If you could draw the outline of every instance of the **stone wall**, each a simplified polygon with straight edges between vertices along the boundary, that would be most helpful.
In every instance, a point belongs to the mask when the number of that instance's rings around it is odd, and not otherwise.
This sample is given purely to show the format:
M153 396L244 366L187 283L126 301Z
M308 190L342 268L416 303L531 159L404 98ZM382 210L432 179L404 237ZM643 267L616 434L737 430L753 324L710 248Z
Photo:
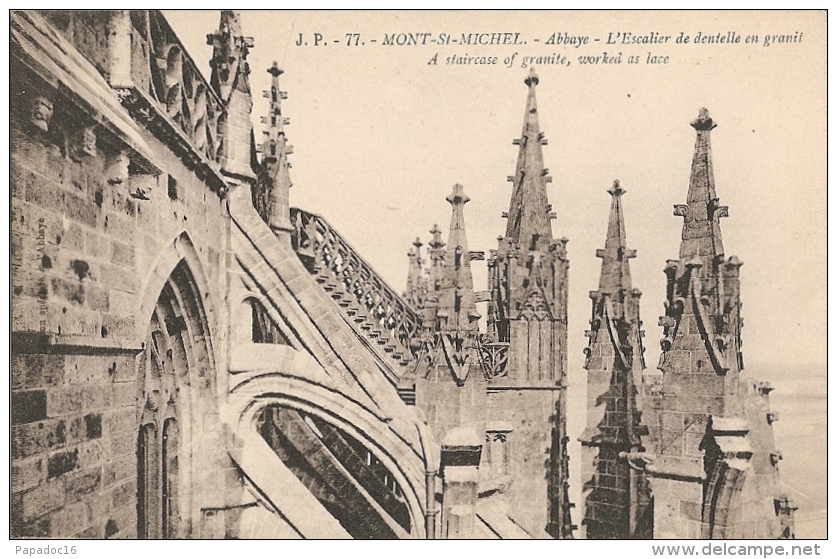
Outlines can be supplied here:
M182 301L189 327L203 321L202 341L210 348L205 367L207 395L217 389L215 361L225 342L223 314L216 310L225 289L225 236L227 220L223 201L168 146L132 122L117 97L84 59L67 55L61 62L76 80L52 72L46 22L37 13L13 14L13 40L17 29L25 29L29 36L15 35L21 47L12 51L11 82L15 84L10 123L12 344L11 407L12 472L11 537L137 537L137 432L142 388L138 381L150 337L149 323L162 287L177 263L185 258L195 283L195 301ZM194 435L196 468L211 486L223 487L223 458L217 453L218 438ZM214 401L192 407L204 432L220 431ZM181 511L184 536L191 535L197 511ZM86 26L75 29L74 41L85 41ZM59 37L51 38L72 54L72 47ZM26 49L43 38L42 50Z
M511 517L532 535L540 538L546 531L557 538L557 533L551 533L561 522L559 511L566 511L565 491L561 486L566 476L561 475L562 470L566 473L565 449L565 397L562 389L532 389L518 388L498 390L489 388L486 411L487 424L498 422L506 423L511 430L507 435L508 455L508 474L512 481L507 492L510 504Z

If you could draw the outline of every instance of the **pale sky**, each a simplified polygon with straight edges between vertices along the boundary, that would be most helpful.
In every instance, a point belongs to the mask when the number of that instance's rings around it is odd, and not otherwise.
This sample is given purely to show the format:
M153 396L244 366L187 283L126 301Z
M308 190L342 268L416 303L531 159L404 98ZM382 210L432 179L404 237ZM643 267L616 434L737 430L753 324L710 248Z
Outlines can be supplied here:
M689 124L704 105L719 126L711 133L717 194L731 215L721 221L726 253L741 258L744 356L748 375L806 364L824 369L826 357L826 86L825 12L685 12L660 14L649 12L275 12L243 12L243 32L256 40L250 56L255 104L253 120L260 141L259 117L268 111L260 91L270 86L266 70L275 59L285 71L280 85L289 94L282 111L292 121L286 132L293 147L291 205L322 214L399 293L406 282L408 248L417 234L426 244L431 226L437 222L447 237L451 210L444 198L459 181L472 200L464 210L470 249L489 251L506 228L500 213L508 210L517 147L510 142L521 132L526 94L522 56L567 55L570 66L537 64L540 124L549 142L543 155L554 179L547 192L558 218L552 222L554 237L567 237L570 262L569 361L571 382L584 383L583 353L590 304L587 293L597 287L600 263L594 251L604 246L610 198L606 191L617 177L628 192L624 199L628 245L639 253L631 262L634 286L641 290L647 367L657 367L661 330L656 324L663 311L666 260L678 257L682 218L672 216L672 205L685 203L695 134ZM206 76L211 52L204 36L218 27L218 12L165 12L169 21ZM517 45L382 45L386 33L429 33L433 36L496 32L520 33ZM671 36L666 44L607 45L608 33ZM740 34L740 44L675 44L681 30L688 36ZM498 56L497 65L445 65L448 56ZM590 37L582 47L545 44L552 33ZM621 64L581 65L578 57L603 55L622 53ZM485 262L473 263L476 289L486 289ZM765 34L796 37L797 42L764 45ZM648 54L668 56L668 64L647 65ZM346 45L347 33L358 33L364 45ZM329 45L312 46L317 32ZM748 35L759 35L758 44L744 44ZM502 61L517 52L510 69ZM300 32L309 45L296 46ZM626 63L631 55L639 56L639 64ZM437 65L426 64L438 52Z

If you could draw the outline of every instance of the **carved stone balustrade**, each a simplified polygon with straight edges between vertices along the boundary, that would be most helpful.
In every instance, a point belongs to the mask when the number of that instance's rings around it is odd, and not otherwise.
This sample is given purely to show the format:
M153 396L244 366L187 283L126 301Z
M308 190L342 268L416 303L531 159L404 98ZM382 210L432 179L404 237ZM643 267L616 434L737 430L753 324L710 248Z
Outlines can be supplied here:
M292 207L291 220L293 226L292 245L307 268L330 294L341 309L372 343L373 347L378 346L402 365L411 363L419 346L410 343L422 335L422 317L388 285L375 271L321 216Z
M224 184L218 173L225 142L219 131L227 112L219 96L202 74L162 14L153 10L88 11L44 11L43 15L93 63L117 94L122 105L126 107L135 119L168 145L216 192L223 192Z

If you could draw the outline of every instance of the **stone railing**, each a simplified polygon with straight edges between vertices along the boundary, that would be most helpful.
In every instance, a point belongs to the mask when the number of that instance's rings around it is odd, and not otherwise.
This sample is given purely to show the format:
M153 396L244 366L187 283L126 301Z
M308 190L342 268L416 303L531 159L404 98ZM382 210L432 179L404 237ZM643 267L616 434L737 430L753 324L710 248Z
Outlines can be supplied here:
M137 121L170 146L189 167L198 171L199 176L213 176L218 171L223 149L220 124L226 111L222 100L204 77L162 14L152 10L88 11L43 11L44 15L99 71L115 91L120 101ZM223 182L208 180L211 187L222 187Z
M123 91L121 96L126 107L137 109L141 116L155 120L159 115L163 117L164 128L172 128L192 150L192 163L204 163L216 169L222 153L224 140L219 135L219 122L225 112L224 104L202 74L162 14L157 11L130 11L130 82L133 88L121 88L123 84L111 83Z
M372 341L402 365L410 364L419 348L418 342L422 333L421 318L327 222L319 216L292 207L291 214L293 247L307 268L337 303L343 313Z

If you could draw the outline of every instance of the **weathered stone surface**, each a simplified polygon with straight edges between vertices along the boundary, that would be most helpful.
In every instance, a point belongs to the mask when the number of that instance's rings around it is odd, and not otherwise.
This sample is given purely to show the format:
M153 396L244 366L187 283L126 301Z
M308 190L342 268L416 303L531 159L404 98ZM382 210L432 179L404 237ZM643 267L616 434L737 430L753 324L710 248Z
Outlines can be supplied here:
M15 538L237 537L255 533L242 519L281 517L264 532L299 537L348 534L332 515L403 537L470 537L501 533L518 536L571 538L566 421L568 260L566 239L554 240L536 99L537 74L531 73L505 236L488 258L489 291L474 293L470 261L486 258L466 245L463 188L457 185L448 200L453 207L448 243L434 225L425 263L415 242L406 297L401 298L323 217L289 208L290 168L278 67L271 67L270 111L260 158L253 150L248 55L254 41L242 33L238 14L225 10L212 44L212 80L205 79L159 12L118 10L110 12L12 12L10 116L11 274L11 535ZM664 322L666 341L661 388L641 416L637 402L645 393L637 292L630 283L619 186L614 184L612 213L590 328L588 422L584 444L585 535L677 537L773 537L792 527L793 503L781 499L766 391L740 382L738 260L714 261L722 252L719 227L709 149L710 118L701 112L688 203L676 210L684 219L680 264L669 267L673 295ZM296 429L276 436L308 435L303 460L281 454L282 445L266 445L256 420L263 405L294 409ZM704 493L717 496L716 525L707 526ZM748 424L746 444L735 441L724 422ZM476 302L489 303L488 329L480 334ZM648 476L655 501L653 527L643 515L650 498ZM322 450L339 438L341 453ZM464 430L477 437L459 438L445 436Z

